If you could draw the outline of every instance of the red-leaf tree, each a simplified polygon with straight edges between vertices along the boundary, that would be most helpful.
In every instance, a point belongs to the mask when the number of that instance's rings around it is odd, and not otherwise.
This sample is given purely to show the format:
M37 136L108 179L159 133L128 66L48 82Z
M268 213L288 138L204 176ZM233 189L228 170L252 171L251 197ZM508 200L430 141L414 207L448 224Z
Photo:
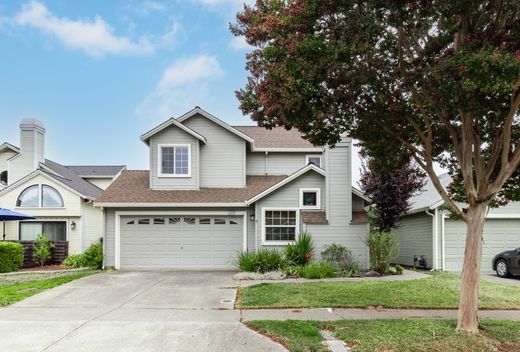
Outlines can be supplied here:
M349 0L258 0L254 6L244 8L231 28L234 34L245 36L247 42L258 48L247 55L248 82L244 89L237 92L242 111L267 128L274 126L296 127L314 144L335 144L344 132L359 139L372 158L403 160L411 157L425 171L451 211L467 223L466 247L463 264L458 329L467 332L478 332L478 296L483 227L487 208L520 199L520 176L517 170L520 159L520 134L518 109L520 102L520 2L516 0L417 0L413 1ZM449 190L443 188L433 168L434 162L440 162L449 170L455 182Z
M400 221L410 208L410 198L416 193L423 188L425 184L424 179L425 175L417 166L410 162L391 170L380 170L375 164L377 162L368 158L365 162L361 176L360 183L362 189L369 198L374 207L377 212L377 218L373 220L373 225L375 225L379 231L385 232L389 232L398 227Z

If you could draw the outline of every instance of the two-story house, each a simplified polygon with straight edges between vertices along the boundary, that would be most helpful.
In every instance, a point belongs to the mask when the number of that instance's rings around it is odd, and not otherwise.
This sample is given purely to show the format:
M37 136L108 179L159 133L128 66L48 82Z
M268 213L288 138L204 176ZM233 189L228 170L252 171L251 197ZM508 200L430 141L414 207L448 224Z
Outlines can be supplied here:
M0 235L5 240L34 240L38 234L45 233L51 241L69 241L69 253L81 253L91 244L103 236L103 210L93 207L93 202L123 170L125 166L64 166L45 158L45 129L42 123L35 119L23 119L20 124L20 148L8 143L0 144L0 207L11 209L33 216L34 220L19 222L6 222L5 232Z
M237 253L242 250L255 250L266 247L277 248L295 240L303 230L312 233L317 255L326 244L337 243L347 246L362 266L367 266L368 250L362 239L369 228L362 211L365 201L363 194L351 186L351 139L345 138L334 148L317 147L304 140L298 131L276 128L272 130L251 126L231 126L200 108L196 107L181 117L169 119L140 137L149 148L150 169L137 171L126 170L96 199L95 206L103 209L105 213L104 226L106 265L127 269L173 268L222 269L233 268Z

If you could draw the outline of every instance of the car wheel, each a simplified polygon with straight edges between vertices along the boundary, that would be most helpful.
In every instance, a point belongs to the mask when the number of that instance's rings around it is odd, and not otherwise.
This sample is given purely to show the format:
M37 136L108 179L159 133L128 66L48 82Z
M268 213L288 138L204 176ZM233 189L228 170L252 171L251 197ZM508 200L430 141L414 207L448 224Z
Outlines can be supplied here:
M510 273L508 263L503 259L501 259L497 261L496 266L496 272L499 277L501 277L505 278L510 276Z

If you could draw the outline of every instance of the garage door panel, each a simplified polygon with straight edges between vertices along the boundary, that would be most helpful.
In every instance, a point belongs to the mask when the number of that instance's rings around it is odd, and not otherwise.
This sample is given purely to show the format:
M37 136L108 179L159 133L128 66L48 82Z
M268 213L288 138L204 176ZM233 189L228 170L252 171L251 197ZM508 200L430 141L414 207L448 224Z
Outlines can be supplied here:
M484 228L482 252L481 271L492 271L491 262L494 256L503 251L515 248L520 247L520 219L488 219L485 224ZM462 267L465 247L466 225L463 221L448 219L445 222L445 248L446 270L457 271L461 271Z
M136 217L123 217L121 223L121 268L164 269L168 268L219 269L226 269L233 268L237 253L242 249L243 233L243 218L236 216L221 216L217 217L199 216L180 216L170 217L148 216Z

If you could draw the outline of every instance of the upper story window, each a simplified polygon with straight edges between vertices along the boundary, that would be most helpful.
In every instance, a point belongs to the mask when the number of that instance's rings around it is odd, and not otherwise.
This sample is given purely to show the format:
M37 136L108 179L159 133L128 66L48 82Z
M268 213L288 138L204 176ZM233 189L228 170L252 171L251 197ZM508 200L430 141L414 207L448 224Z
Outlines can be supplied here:
M300 191L300 209L321 209L321 189L317 188L301 188Z
M191 177L191 144L184 145L176 144L174 145L159 145L159 176L166 177Z
M7 186L8 180L8 172L6 171L4 171L0 173L0 186Z
M50 186L46 185L34 185L29 187L22 191L17 200L16 205L18 207L32 207L36 208L40 207L47 208L60 207L64 207L64 203L63 199L61 195L57 190Z
M322 156L320 155L306 155L306 165L311 164L313 164L321 168L323 168L322 161Z

